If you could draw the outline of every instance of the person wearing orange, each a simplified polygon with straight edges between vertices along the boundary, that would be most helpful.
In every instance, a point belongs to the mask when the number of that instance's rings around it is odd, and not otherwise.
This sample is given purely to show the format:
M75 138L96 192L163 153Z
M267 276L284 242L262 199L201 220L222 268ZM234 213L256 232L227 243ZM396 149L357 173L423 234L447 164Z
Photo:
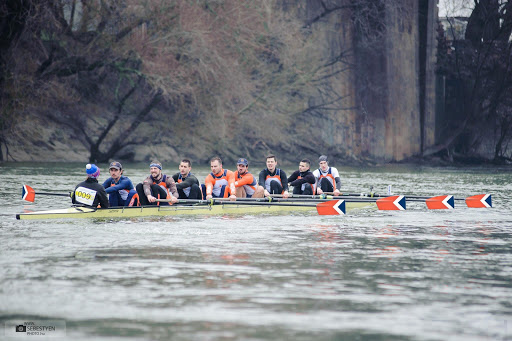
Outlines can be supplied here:
M235 177L233 172L222 167L222 161L220 157L213 157L210 161L211 168L211 172L205 179L205 183L206 184L202 185L203 195L205 199L218 198L228 198L228 196L230 200L236 200Z
M264 188L258 185L256 178L248 171L248 161L244 158L240 158L237 163L237 170L235 173L235 179L236 197L245 198L263 198L264 194Z
M334 167L329 167L328 160L326 155L321 155L319 158L319 169L315 170L313 173L316 179L316 186L315 186L317 194L322 194L325 192L333 193L335 196L339 196L341 192L341 180L339 176L338 170Z
M309 159L302 159L299 164L299 169L293 173L288 179L288 184L294 187L292 194L307 195L314 195L314 187L316 180L313 174L310 170L310 163L311 163Z
M287 178L285 172L277 167L277 159L275 155L268 155L266 159L266 164L267 168L261 171L259 177L258 184L264 188L264 196L267 197L273 194L280 194L285 198L289 198L288 187L288 183Z
M175 182L172 177L162 173L162 164L156 160L151 162L150 167L150 175L141 183L136 186L139 201L142 206L147 205L158 205L157 199L170 199L171 204L177 202L178 194ZM161 203L165 205L169 203Z

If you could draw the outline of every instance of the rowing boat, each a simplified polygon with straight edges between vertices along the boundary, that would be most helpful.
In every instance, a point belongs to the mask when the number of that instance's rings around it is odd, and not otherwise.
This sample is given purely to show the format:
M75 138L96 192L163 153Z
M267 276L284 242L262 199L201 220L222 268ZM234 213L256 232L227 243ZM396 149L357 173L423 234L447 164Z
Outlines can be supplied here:
M315 206L281 206L274 203L266 205L258 204L251 205L243 204L238 205L230 203L231 204L198 205L147 206L137 207L121 207L115 208L97 209L82 207L73 207L61 209L20 213L16 215L16 219L22 220L33 219L39 219L90 218L132 218L154 216L209 215L230 215L234 214L238 215L255 214L292 214L296 212L316 212ZM376 207L375 203L369 202L346 202L345 205L346 212L355 209L369 207Z

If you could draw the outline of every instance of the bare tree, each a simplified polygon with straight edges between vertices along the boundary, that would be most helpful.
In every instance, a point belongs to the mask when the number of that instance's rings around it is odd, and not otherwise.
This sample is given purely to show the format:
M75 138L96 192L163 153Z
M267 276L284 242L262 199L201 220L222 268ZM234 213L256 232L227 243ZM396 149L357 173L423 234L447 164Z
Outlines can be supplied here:
M472 156L479 150L482 144L492 136L494 145L493 156L494 161L507 160L512 161L506 147L511 138L512 127L511 104L509 99L512 92L512 45L510 41L512 30L512 5L509 1L493 0L474 1L470 17L468 19L464 39L456 40L447 45L441 36L439 63L440 73L445 75L450 82L457 87L453 89L458 91L454 94L456 101L452 110L461 112L451 123L450 133L445 135L445 140L429 152L434 153L447 149L463 155ZM454 30L454 19L450 19L448 31Z

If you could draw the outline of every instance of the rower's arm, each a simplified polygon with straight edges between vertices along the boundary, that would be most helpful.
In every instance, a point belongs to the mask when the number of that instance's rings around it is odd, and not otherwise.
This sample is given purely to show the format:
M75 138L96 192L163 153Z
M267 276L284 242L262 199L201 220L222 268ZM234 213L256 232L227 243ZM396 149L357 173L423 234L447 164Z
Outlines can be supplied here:
M236 188L235 183L235 173L231 171L229 171L227 175L228 185L230 190L230 194L233 195L235 195Z
M284 191L288 191L288 180L286 176L286 173L281 169L280 173L281 181L283 188Z
M129 188L134 186L132 185L131 187L131 180L127 179L122 179L117 185L108 187L105 187L105 184L102 186L104 186L106 190L107 194L113 193L113 192L125 189L131 189Z
M151 193L151 189L150 187L152 183L152 181L150 177L147 177L143 182L143 189L144 193L146 196L147 197L152 195Z
M213 179L210 174L205 178L206 195L212 195L213 185Z
M254 176L251 174L246 174L241 178L235 181L235 187L239 187L252 184L254 180Z
M296 180L297 180L299 173L299 171L295 171L288 179L288 181L291 186L296 186L291 183Z
M176 184L173 178L171 177L167 177L166 182L167 183L167 187L172 195L177 198L179 197L179 195L177 191Z
M190 187L196 183L195 178L194 178L191 176L190 176L185 179L185 180L180 183L176 183L176 181L175 181L177 189L182 189Z
M340 192L341 190L341 181L340 177L336 177L335 179L336 185L336 190L337 188Z
M265 181L266 179L265 172L264 170L260 172L259 175L258 181L258 185L263 186L261 187L265 188Z
M106 192L102 192L98 191L97 193L99 201L98 201L101 208L108 208L109 206L109 201Z

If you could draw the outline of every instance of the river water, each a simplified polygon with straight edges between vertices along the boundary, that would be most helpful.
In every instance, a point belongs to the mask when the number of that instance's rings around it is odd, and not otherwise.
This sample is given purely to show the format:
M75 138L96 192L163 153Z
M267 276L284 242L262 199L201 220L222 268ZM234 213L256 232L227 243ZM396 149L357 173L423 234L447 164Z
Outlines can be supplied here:
M384 194L391 183L394 193L422 195L452 194L458 198L491 192L494 207L489 209L469 209L457 200L455 210L428 211L422 202L408 202L406 211L355 210L344 216L317 216L309 214L202 217L172 217L123 220L91 220L17 221L14 216L25 209L38 210L69 206L68 198L37 195L34 205L21 200L22 183L30 184L37 192L67 192L84 178L84 164L2 164L0 168L0 339L20 340L21 336L11 331L9 326L34 321L58 321L66 326L62 339L73 340L457 340L512 340L512 259L511 168L438 168L398 166L367 169L340 168L345 192L365 192L372 185L375 192ZM148 173L147 165L128 165L126 173L136 184ZM196 173L201 181L208 172L203 167ZM103 171L101 181L108 175Z

